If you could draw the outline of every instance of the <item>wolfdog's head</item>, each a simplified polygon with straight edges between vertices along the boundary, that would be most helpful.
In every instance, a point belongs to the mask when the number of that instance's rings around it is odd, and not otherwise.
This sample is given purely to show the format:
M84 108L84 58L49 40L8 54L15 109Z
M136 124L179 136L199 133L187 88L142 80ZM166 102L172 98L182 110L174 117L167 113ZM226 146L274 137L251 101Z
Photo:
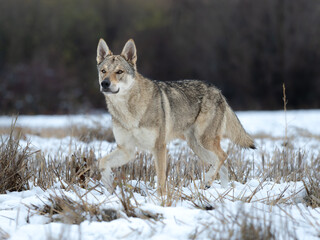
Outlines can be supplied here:
M128 40L123 49L121 55L114 55L109 49L106 43L103 39L100 39L97 49L97 62L99 79L100 89L104 94L125 94L131 87L134 81L136 70L136 60L137 62L136 47L134 42L132 39Z

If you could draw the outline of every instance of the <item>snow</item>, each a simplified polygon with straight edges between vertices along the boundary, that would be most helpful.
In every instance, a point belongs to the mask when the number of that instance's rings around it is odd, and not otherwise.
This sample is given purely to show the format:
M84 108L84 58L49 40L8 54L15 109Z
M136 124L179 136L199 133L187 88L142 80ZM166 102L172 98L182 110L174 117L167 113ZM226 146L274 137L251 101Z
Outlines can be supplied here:
M237 115L245 128L249 133L262 133L269 134L273 136L283 136L284 132L285 126L288 125L288 131L294 132L297 128L306 130L314 134L320 134L319 115L319 110L295 110L286 112L287 124L285 122L285 115L284 111L251 111L237 112ZM107 128L107 127L111 126L111 116L108 114L100 114L96 115L67 115L49 116L45 115L29 116L18 116L17 126L33 128L56 128L74 125L82 125L92 127L99 123L104 122L103 126ZM0 127L10 127L11 124L15 116L0 116Z
M89 127L94 127L97 123L104 122L104 127L109 128L111 125L111 116L108 114L101 114L97 115L65 115L49 116L45 115L29 116L18 116L16 124L17 127L23 127L40 129L43 128L56 128L67 127L73 125L81 125ZM0 127L10 127L16 116L0 116Z
M311 133L316 134L320 134L320 128L319 121L320 119L319 110L295 110L293 111L287 111L286 115L283 111L264 111L258 112L254 111L242 112L238 112L237 115L245 128L249 133L256 133L254 134L262 133L269 134L275 137L284 136L285 128L287 124L288 129L288 134L294 134L296 129L303 129ZM285 121L285 114L287 119L287 123Z
M313 209L305 204L303 198L307 195L303 181L286 181L282 179L277 182L255 178L261 168L261 154L269 155L274 151L283 148L285 130L287 126L288 138L293 137L292 146L292 151L304 151L305 157L309 162L313 155L319 155L320 151L320 110L299 110L286 112L287 123L284 111L262 111L237 112L238 117L246 130L253 135L264 135L268 137L257 138L256 142L258 149L254 151L248 150L243 153L247 159L254 160L255 167L252 171L252 177L244 184L237 182L229 183L229 188L225 189L220 186L219 181L215 181L209 189L205 190L200 189L201 181L197 180L188 186L181 187L183 195L194 199L174 200L171 206L166 207L160 206L163 200L158 197L155 190L145 183L132 180L128 182L133 186L138 185L146 194L134 193L130 201L136 206L136 214L140 216L146 213L156 218L129 217L125 215L118 196L122 196L120 188L116 188L116 194L103 193L93 190L86 194L86 189L76 188L78 192L63 190L60 183L45 191L36 186L32 186L30 190L19 192L9 192L0 195L0 240L2 231L8 234L9 239L123 239L193 239L237 239L243 221L252 222L264 228L269 224L276 234L277 239L287 239L296 237L298 239L319 239L320 233L320 208ZM104 221L100 222L88 218L79 225L60 222L53 222L45 215L41 215L34 211L30 210L30 205L41 206L48 202L49 196L63 194L80 203L85 198L86 203L99 205L101 209L113 209L121 215L118 219L108 222ZM44 138L34 135L27 135L27 140L21 140L22 147L30 141L32 150L40 150L46 156L68 156L78 149L93 149L96 156L98 158L112 151L116 145L110 142L94 140L86 143L71 137L59 138ZM81 125L94 128L98 123L107 128L111 126L111 117L107 114L100 115L40 116L19 116L17 126L37 129L70 127L72 125ZM176 140L168 144L168 154L176 158L182 148L189 152L186 142ZM12 120L12 116L0 116L0 128L10 127ZM200 205L205 202L211 210L196 208L195 203ZM228 148L228 141L223 141L223 149ZM79 197L85 195L83 199Z

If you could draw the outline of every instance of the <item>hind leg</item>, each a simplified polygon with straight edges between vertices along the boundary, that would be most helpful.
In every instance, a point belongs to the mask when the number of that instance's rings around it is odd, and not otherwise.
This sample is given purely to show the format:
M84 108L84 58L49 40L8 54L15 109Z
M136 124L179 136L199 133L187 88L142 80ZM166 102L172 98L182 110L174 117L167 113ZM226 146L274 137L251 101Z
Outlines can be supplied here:
M223 187L227 187L228 181L228 171L225 165L220 164L221 161L218 154L214 151L213 150L214 148L206 144L205 146L198 141L194 135L195 134L188 134L186 137L188 143L190 147L193 151L199 158L202 161L207 163L211 165L210 169L209 170L205 175L205 186L210 186L213 180L214 179L215 179L218 172L220 173L221 183ZM223 160L222 163L224 162Z
M228 176L228 170L227 166L224 165L226 164L222 164L220 169L219 172L220 176L221 184L223 188L227 188L228 186L229 179ZM217 166L211 165L208 171L205 175L205 185L206 187L210 187L212 183L212 182L215 178L214 177L216 174L215 168L216 169L219 167ZM218 163L218 162L219 161L215 162Z
M220 145L220 141L221 137L220 136L216 136L213 140L209 140L204 138L202 140L202 145L207 149L210 151L215 153L218 158L218 160L215 164L215 168L212 167L214 166L211 166L205 177L205 180L206 184L210 186L212 183L212 181L216 179L218 172L220 173L221 183L223 187L227 187L228 181L229 181L228 176L228 171L227 167L225 163L227 158L227 154L223 151Z

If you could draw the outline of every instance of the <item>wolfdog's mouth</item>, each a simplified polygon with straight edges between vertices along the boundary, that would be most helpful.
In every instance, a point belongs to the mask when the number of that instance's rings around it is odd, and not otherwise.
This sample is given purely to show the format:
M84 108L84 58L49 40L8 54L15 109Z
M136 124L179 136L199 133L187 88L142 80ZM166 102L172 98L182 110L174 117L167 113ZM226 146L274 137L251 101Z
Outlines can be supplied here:
M117 91L113 91L110 89L102 90L103 93L112 94L117 94L119 92L120 88L119 87Z

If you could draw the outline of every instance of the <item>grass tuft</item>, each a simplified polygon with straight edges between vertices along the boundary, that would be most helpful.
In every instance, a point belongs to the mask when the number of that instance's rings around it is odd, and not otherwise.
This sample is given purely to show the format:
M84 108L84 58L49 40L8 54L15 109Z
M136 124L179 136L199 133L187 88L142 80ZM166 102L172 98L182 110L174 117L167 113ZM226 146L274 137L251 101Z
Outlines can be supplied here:
M61 222L71 224L79 224L85 220L102 222L103 221L111 221L119 218L119 214L117 210L111 209L106 209L101 206L103 204L91 204L87 202L84 198L78 195L79 199L75 200L69 197L62 191L58 193L50 194L47 199L47 203L40 207L35 205L31 205L30 209L41 215L45 215L49 218L51 222Z
M24 147L20 147L20 139L21 135L14 136L14 128L16 120L14 120L9 136L5 139L1 138L0 151L0 194L4 193L7 191L21 191L29 189L29 179L31 178L32 174L28 167L28 163L32 154L29 148L29 143Z
M263 240L271 240L276 239L272 230L270 222L266 225L265 223L255 223L250 220L248 221L244 220L240 228L240 234L239 239L244 240L258 240L256 239Z
M303 181L307 194L304 199L306 203L307 206L311 206L313 208L319 208L320 206L320 176L319 169L315 169L314 171L310 172L307 173L306 181Z

